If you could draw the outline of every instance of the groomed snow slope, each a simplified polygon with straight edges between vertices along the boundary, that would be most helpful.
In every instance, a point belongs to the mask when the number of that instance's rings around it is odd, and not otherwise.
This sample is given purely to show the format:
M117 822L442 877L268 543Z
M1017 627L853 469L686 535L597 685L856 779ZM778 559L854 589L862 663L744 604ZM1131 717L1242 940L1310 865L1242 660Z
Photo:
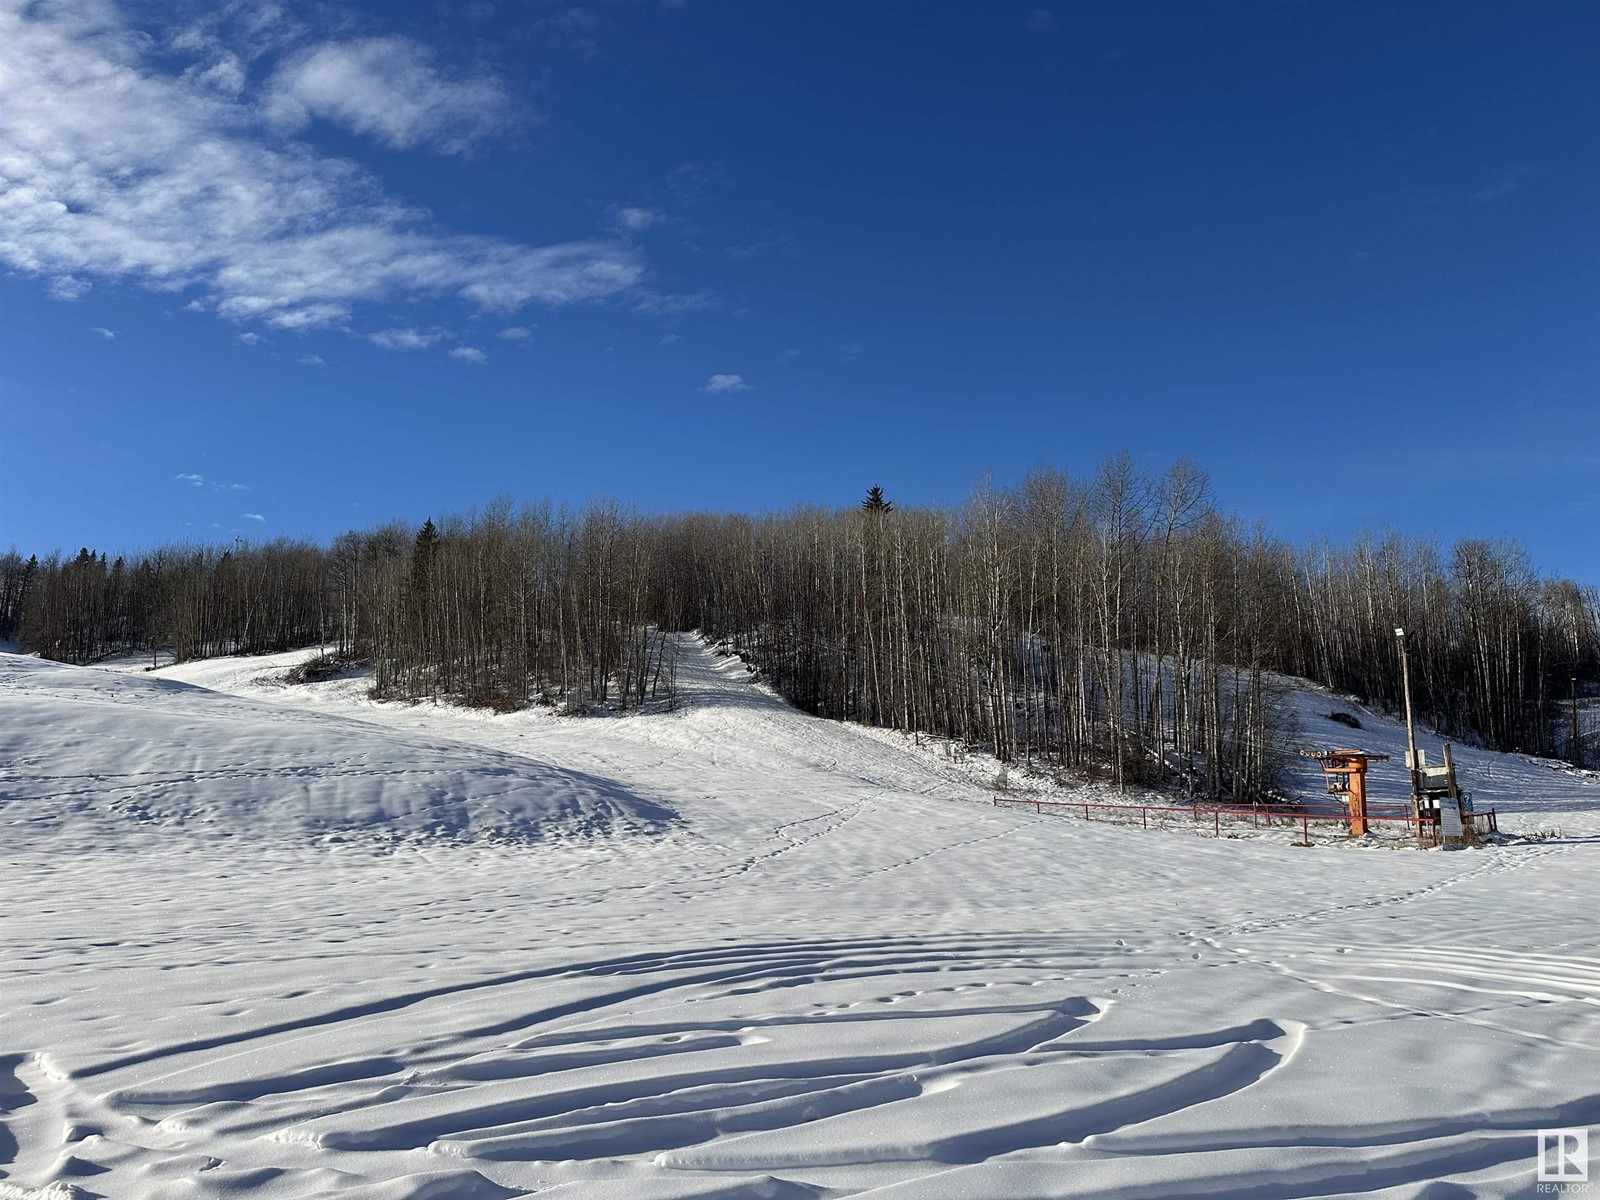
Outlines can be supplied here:
M0 1173L0 1195L424 1198L546 1194L578 1200L846 1196L948 1198L1533 1195L1535 1130L1600 1124L1600 780L1503 756L1462 756L1469 788L1566 837L1472 851L1364 853L1143 831L992 808L971 775L895 738L802 716L748 681L741 667L685 640L681 710L622 718L486 717L427 706L371 705L357 680L289 689L276 682L292 657L194 664L139 678L0 658ZM1307 730L1310 743L1395 738L1393 725L1367 713L1368 730ZM1302 719L1347 704L1308 693Z

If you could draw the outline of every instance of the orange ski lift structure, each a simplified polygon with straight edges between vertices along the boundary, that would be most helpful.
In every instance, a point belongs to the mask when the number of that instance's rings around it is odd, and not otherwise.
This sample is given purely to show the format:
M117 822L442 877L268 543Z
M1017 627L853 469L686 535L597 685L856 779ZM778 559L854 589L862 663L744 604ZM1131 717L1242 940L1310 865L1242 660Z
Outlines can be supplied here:
M1359 837L1367 833L1366 775L1370 762L1385 761L1391 756L1352 749L1333 749L1329 750L1301 750L1302 756L1316 760L1324 773L1328 792L1342 798L1347 806L1350 835Z

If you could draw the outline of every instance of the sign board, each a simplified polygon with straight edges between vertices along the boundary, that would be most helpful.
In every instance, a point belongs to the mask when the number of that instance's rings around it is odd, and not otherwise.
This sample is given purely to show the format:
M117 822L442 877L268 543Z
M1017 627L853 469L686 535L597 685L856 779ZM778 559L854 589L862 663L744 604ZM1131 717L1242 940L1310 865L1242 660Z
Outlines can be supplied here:
M1464 838L1463 824L1459 808L1453 800L1447 800L1439 806L1440 816L1440 833L1442 841L1447 844L1463 842Z
M1419 770L1419 786L1425 791L1448 791L1450 784L1450 775L1449 768L1445 766L1425 766Z

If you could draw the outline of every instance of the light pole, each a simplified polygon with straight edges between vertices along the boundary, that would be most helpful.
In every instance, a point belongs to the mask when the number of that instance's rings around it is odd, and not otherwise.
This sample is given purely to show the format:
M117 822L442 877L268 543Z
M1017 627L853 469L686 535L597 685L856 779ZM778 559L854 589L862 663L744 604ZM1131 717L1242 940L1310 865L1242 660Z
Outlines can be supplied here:
M1396 628L1395 632L1399 646L1408 741L1411 795L1411 802L1418 843L1422 843L1420 795L1420 776L1409 675L1406 635L1404 628Z

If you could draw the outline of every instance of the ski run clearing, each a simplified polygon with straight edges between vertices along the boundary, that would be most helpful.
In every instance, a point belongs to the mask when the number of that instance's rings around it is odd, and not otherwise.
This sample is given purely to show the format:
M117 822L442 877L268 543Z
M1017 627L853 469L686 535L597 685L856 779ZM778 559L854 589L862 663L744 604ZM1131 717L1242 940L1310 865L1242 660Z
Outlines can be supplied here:
M0 1197L466 1199L534 1194L560 1200L863 1197L903 1200L1026 1200L1031 1197L1534 1196L1538 1130L1586 1127L1600 1159L1600 776L1517 756L1459 750L1462 784L1500 813L1504 844L1447 853L1145 830L990 805L994 763L954 762L935 745L801 715L697 640L683 638L676 710L587 719L370 702L361 678L289 687L282 674L307 654L200 662L146 673L141 663L82 669L0 654ZM1305 689L1295 695L1305 744L1399 752L1404 734L1388 719ZM1404 771L1393 761L1373 769L1374 797L1403 798ZM1333 707L1360 713L1359 733L1323 719ZM1299 786L1321 795L1313 763Z

